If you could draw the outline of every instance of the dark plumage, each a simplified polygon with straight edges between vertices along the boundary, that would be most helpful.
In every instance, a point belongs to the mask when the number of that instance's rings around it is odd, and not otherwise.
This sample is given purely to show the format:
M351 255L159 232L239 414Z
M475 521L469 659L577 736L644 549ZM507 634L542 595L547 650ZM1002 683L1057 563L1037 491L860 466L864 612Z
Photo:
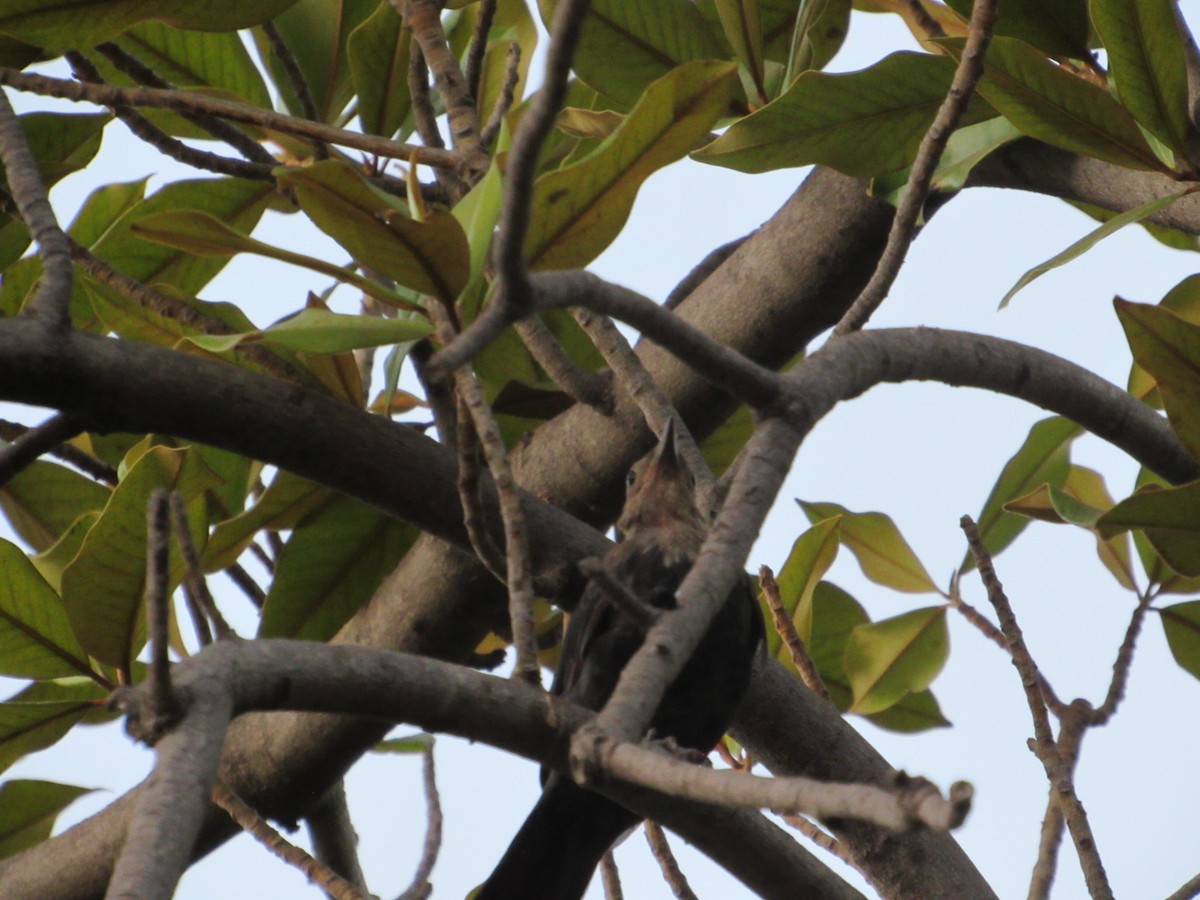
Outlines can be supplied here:
M583 895L602 856L641 817L598 794L578 786L565 775L543 772L544 792L496 868L476 896L477 900L576 900ZM618 528L622 540L605 556L605 565L642 603L662 609L675 607L675 591L691 567L704 537L704 521L694 502L692 477L676 454L673 429L669 424L657 449L634 466ZM708 753L725 732L748 685L754 658L763 638L762 618L748 579L740 579L693 656L667 692L651 725L656 737L672 737L679 746ZM552 692L587 708L599 711L611 695L622 669L643 642L643 632L615 608L604 591L593 583L586 589L568 627Z

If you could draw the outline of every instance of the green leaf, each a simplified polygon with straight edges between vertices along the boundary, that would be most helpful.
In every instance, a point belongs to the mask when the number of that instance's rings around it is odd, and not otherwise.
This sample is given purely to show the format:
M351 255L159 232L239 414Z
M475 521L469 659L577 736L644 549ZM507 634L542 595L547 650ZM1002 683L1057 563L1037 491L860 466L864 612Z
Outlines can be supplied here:
M1082 431L1081 427L1067 419L1054 417L1035 423L1022 446L1005 466L977 518L977 522L984 545L993 556L999 553L1013 541L1028 524L1027 518L1004 511L1005 504L1029 492L1043 483L1060 487L1065 481L1069 468L1069 445ZM969 571L975 564L968 551L960 568L961 572Z
M1129 113L1106 91L1054 64L1039 51L1015 38L997 37L992 40L985 62L985 73L978 90L988 102L1026 135L1071 152L1113 163L1126 168L1161 170L1166 168L1153 151ZM948 38L937 41L957 58L961 53L964 39Z
M416 221L393 199L374 189L354 167L344 161L328 160L303 167L278 170L277 177L282 186L293 188L303 210L317 226L344 247L356 260L380 275L413 289L449 301L454 300L468 281L470 256L465 234L453 215L441 210L432 210L424 221Z
M836 503L811 503L797 500L812 523L834 517L840 518L840 541L854 554L866 576L871 580L899 591L916 593L938 592L938 588L890 518L879 512L853 513Z
M42 551L54 544L78 517L89 511L101 509L108 500L111 490L72 469L53 463L36 461L0 487L0 505L18 535L36 550Z
M336 119L353 96L354 86L347 49L349 36L380 5L377 0L293 0L286 11L271 19L297 63L315 106L318 119L327 123ZM303 108L297 97L292 80L260 31L255 30L255 38L258 49L288 110L294 114L304 115Z
M476 102L476 108L481 119L485 122L500 99L507 73L509 48L514 44L519 44L521 52L517 67L517 81L514 87L514 100L518 101L523 96L527 81L527 74L538 44L538 28L524 0L497 0L495 11L480 74L480 85ZM477 24L479 4L472 4L465 12L463 26L470 24L472 32Z
M432 748L436 740L433 735L423 732L400 738L392 738L379 742L372 748L372 752L406 754L423 753Z
M763 36L759 0L714 0L715 5L724 34L733 50L738 61L747 71L762 101L766 101Z
M223 569L234 563L260 530L278 531L293 528L304 518L335 495L333 491L281 469L253 507L217 525L209 539L201 556L204 571L209 573Z
M61 575L64 568L75 558L87 533L100 515L99 510L83 514L72 524L54 544L31 558L32 563L39 573L57 594L61 594Z
M1158 212L1183 197L1200 190L1200 186L1192 185L1167 195L1145 203L1135 208L1114 216L1055 256L1027 271L1005 295L998 306L1003 309L1017 292L1045 273L1076 259L1104 239L1127 225L1138 222Z
M32 45L60 51L83 47L90 47L116 36L138 22L150 19L160 20L179 28L206 31L233 31L273 19L296 0L208 0L202 3L163 4L149 0L5 0L0 12L0 31Z
M698 61L679 67L651 85L620 127L591 154L580 162L542 176L535 183L530 224L524 247L531 269L581 269L607 247L623 227L640 186L650 174L685 155L701 141L729 103L735 83L735 67L729 63Z
M155 488L177 489L186 503L219 483L218 477L204 466L199 456L190 454L186 450L152 446L135 461L113 492L99 519L87 534L77 556L62 572L63 602L74 631L87 652L104 663L119 668L128 668L145 640L144 592L146 560L146 511L148 499ZM177 584L182 570L175 550L172 584Z
M688 61L722 59L725 53L694 4L688 0L595 0L589 6L573 65L581 80L628 109L636 103L649 85ZM542 18L549 28L558 0L538 0Z
M232 335L190 335L185 339L195 345L214 352L226 351L242 343L258 341L312 354L337 354L364 347L375 347L417 340L433 331L428 322L418 319L386 319L375 316L338 314L322 309L308 308L265 329Z
M14 779L0 785L0 859L9 857L40 843L49 837L59 813L78 798L93 791L93 789L38 780Z
M55 744L81 719L99 716L112 719L117 714L108 712L103 708L108 692L91 680L81 677L33 683L0 705L0 771L5 770L22 757Z
M939 727L948 727L952 724L943 714L935 697L930 689L910 692L887 709L867 716L872 723L883 729L906 734L916 733Z
M411 34L403 28L400 13L390 3L381 3L375 11L350 34L347 45L348 60L355 90L358 96L358 114L364 132L389 137L395 134L411 111L411 99L408 88L409 51L411 46Z
M717 477L721 477L753 434L753 416L748 406L741 406L700 444L700 449L707 463Z
M908 694L926 689L943 667L949 651L949 639L945 618L946 607L939 606L917 610L875 623L861 625L854 629L847 644L844 659L845 669L853 690L854 702L849 711L865 714L877 713L889 708Z
M96 189L86 198L67 230L68 234L83 246L90 248L101 240L113 224L144 199L146 186L149 176L126 183L112 183Z
M136 229L148 218L161 213L187 210L208 215L237 231L249 232L259 220L273 191L271 186L261 182L230 178L177 181L167 185L126 212L91 248L96 255L124 274L148 284L168 285L179 293L194 296L226 265L227 260L202 257L172 247L149 244Z
M784 82L785 89L802 73L808 70L821 70L836 54L841 47L848 32L852 0L801 0L790 43Z
M0 674L10 677L44 679L91 672L91 668L84 652L72 631L60 598L41 576L21 549L7 541L0 540Z
M1188 127L1187 75L1183 39L1172 0L1091 0L1091 18L1107 52L1110 80L1121 103L1146 130L1168 145L1176 155L1186 154Z
M1087 0L1005 0L998 7L994 34L1019 39L1051 55L1086 60L1090 54ZM947 4L967 20L971 14L974 0L947 0Z
M902 169L911 163L950 86L955 66L951 59L925 54L898 51L863 71L833 75L812 71L802 73L784 94L753 114L734 123L722 136L691 156L697 160L745 172L755 173L811 164L824 164L856 177L868 177ZM975 98L962 117L964 126L995 115L984 103Z
M1200 577L1200 494L1200 481L1175 488L1162 488L1149 484L1130 497L1117 504L1099 519L1096 526L1106 538L1130 529L1140 528L1164 560L1176 571L1188 577Z
M1186 671L1194 677L1200 678L1200 599L1173 605L1159 610L1167 642L1175 661Z
M837 556L839 541L839 519L833 518L815 525L798 537L777 577L782 604L791 618L802 641L807 644L810 640L813 620L812 597L816 587ZM778 633L772 631L768 636L768 652L774 655L788 656Z
M811 634L806 643L808 653L827 687L836 706L843 711L850 706L851 692L843 663L846 646L854 629L870 621L867 611L848 593L830 582L821 581L812 592ZM786 667L792 668L790 656L785 647L777 656Z
M1114 305L1137 363L1155 378L1171 425L1191 454L1200 459L1200 424L1195 411L1200 408L1200 326L1190 323L1163 307L1132 303L1116 298Z
M1158 306L1173 313L1183 320L1195 325L1200 325L1200 275L1193 275L1186 278L1174 287L1163 297ZM1127 387L1129 392L1158 408L1162 408L1162 402L1157 392L1157 384L1152 376L1141 366L1135 360L1132 364Z
M353 498L339 497L303 520L290 536L277 563L275 577L264 605L259 636L327 640L365 603L415 539L418 530Z

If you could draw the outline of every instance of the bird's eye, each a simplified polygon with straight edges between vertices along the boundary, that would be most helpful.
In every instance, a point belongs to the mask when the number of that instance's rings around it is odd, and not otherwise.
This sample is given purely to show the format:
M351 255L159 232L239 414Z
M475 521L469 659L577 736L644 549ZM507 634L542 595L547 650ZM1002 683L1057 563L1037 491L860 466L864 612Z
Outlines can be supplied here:
M631 486L635 483L637 475L635 470L632 469L627 472L626 478L626 482L627 486Z

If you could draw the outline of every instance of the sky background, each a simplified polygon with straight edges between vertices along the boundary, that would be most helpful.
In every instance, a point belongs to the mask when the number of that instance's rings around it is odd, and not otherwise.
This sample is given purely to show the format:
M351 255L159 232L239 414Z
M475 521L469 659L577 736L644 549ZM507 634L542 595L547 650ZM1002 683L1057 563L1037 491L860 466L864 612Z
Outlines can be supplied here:
M1032 194L973 189L943 207L926 228L872 327L925 325L970 330L1035 344L1124 385L1131 357L1111 305L1113 295L1150 303L1197 269L1198 255L1166 249L1137 228L1126 229L1075 262L1042 277L997 313L999 300L1020 275L1093 229L1094 222L1060 201ZM779 568L808 521L792 499L837 502L854 511L880 510L891 515L928 570L944 588L966 549L958 518L978 514L1001 468L1045 412L983 391L914 384L880 387L834 410L810 435L747 563ZM1200 791L1194 776L1200 684L1174 665L1153 612L1139 643L1125 703L1111 724L1088 734L1076 780L1117 897L1166 896L1195 873ZM950 616L951 658L932 688L952 726L915 736L890 734L852 716L850 720L892 764L946 787L957 778L972 781L977 791L973 812L956 836L1001 897L1025 896L1047 794L1041 766L1024 745L1033 732L1021 685L1008 659L958 616ZM995 562L1035 658L1062 699L1102 700L1134 600L1098 563L1092 537L1077 529L1036 523ZM710 249L750 231L772 215L808 173L801 169L752 177L686 161L649 179L623 233L590 269L660 300ZM445 846L433 875L434 897L460 897L485 878L537 796L536 765L486 747L438 737L436 757L445 824ZM426 818L418 756L370 755L351 771L346 784L371 890L392 897L407 886L422 848ZM72 805L60 822L78 822L145 777L153 753L130 742L117 724L77 730L53 748L19 762L5 777L49 779L104 789ZM180 883L180 898L319 897L301 876L241 836L192 868ZM203 292L204 299L235 301L263 326L302 307L306 291L324 283L303 270L242 256ZM153 187L180 176L180 168L143 147L114 122L93 167L62 182L51 196L64 223L94 186L157 173ZM829 69L858 69L913 43L897 18L855 14L848 43ZM845 550L828 576L880 619L935 604L939 597L897 594L866 581ZM255 236L339 262L345 253L296 216L268 213ZM638 832L616 851L627 898L670 898ZM1137 466L1100 440L1085 435L1074 444L1072 460L1104 472L1115 499L1129 494ZM672 843L697 894L705 899L749 896L744 887L675 838ZM1054 897L1086 897L1073 848L1063 847ZM244 635L256 626L242 595L223 590L222 603ZM963 597L981 609L988 605L976 575L964 578ZM33 423L46 418L43 410L4 406L0 415ZM342 290L335 308L352 312L352 292ZM588 897L603 896L597 881Z

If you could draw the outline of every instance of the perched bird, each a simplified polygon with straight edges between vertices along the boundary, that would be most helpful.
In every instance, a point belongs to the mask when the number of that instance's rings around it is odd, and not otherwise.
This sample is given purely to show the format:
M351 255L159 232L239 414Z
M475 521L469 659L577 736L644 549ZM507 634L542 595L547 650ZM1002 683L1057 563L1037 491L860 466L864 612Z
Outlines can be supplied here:
M475 895L476 900L576 900L583 895L602 856L620 837L639 823L641 817L601 795L576 785L568 776L543 770L543 794L490 877ZM604 558L605 568L646 606L669 610L676 606L675 592L693 564L705 536L705 524L693 498L693 477L677 454L673 426L669 423L657 448L630 470L625 504L617 524L620 541ZM748 684L754 659L763 641L763 619L747 578L739 579L690 661L667 691L650 726L656 738L672 738L679 747L708 753L727 729ZM585 591L567 629L552 692L589 709L600 710L613 692L622 670L644 640L643 630L617 609L604 589L592 582Z

